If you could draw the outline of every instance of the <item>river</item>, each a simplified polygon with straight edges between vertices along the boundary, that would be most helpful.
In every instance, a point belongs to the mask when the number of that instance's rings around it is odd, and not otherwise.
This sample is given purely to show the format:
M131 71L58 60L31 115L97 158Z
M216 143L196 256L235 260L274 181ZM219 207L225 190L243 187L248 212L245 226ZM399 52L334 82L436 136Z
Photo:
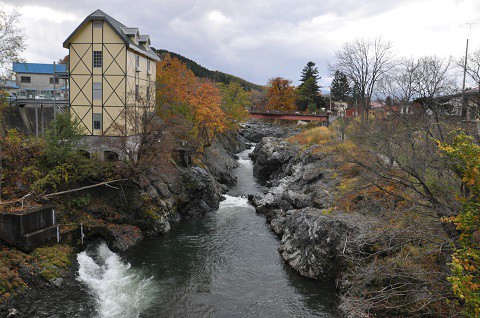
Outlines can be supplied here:
M203 218L187 220L173 227L171 231L163 236L147 239L128 251L119 255L110 251L104 243L93 244L85 251L77 255L79 270L75 281L66 282L64 286L47 297L39 297L28 305L32 317L177 317L339 317L336 313L337 300L333 286L302 277L286 265L277 251L278 240L268 227L263 217L256 214L254 209L243 196L260 192L261 188L253 178L251 162L247 150L239 154L239 168L235 170L238 181L221 203L219 209Z

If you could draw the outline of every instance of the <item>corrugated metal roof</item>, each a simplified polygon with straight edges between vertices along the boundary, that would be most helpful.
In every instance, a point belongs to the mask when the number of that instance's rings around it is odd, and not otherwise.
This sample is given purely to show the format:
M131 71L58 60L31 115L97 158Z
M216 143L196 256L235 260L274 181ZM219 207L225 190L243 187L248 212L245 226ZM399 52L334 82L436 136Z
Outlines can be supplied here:
M99 20L106 21L113 29L118 36L126 43L128 48L148 57L154 60L159 61L160 59L156 53L151 49L147 49L143 46L134 42L130 37L129 34L135 34L134 31L138 32L138 28L132 27L128 27L124 25L112 17L100 10L96 10L96 11L89 15L85 19L73 32L65 41L62 45L67 48L72 37L88 22L94 20Z
M21 73L44 74L53 74L54 70L54 65L52 64L30 63L20 63L14 62L13 65L13 71L16 73ZM56 64L56 65L55 69L57 73L64 72L66 72L66 65L64 64Z

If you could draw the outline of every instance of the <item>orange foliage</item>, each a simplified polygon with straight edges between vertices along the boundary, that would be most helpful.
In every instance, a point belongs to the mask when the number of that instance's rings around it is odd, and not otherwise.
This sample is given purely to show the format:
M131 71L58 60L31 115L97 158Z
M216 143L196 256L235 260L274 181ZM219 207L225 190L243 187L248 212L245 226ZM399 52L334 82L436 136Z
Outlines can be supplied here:
M176 58L171 58L168 54L163 60L157 63L157 74L156 78L157 84L157 102L160 106L161 113L160 116L165 117L166 115L179 113L185 115L189 110L189 96L193 90L196 82L196 79L192 71L188 69L186 65Z
M191 126L187 128L190 134L195 138L200 137L206 145L210 144L216 134L225 130L225 114L221 107L222 101L220 89L211 82L196 78L186 65L179 60L168 55L162 61L157 64L157 100L159 112L159 116L165 119L173 117L180 118L186 123Z
M266 110L289 111L295 110L295 101L296 97L295 92L295 88L291 85L291 81L280 77L271 78L267 86L268 90L267 94L268 102L266 106Z
M206 82L199 85L199 86L192 95L189 100L193 110L193 117L194 123L200 134L205 140L207 145L211 143L216 133L224 131L226 127L225 122L225 115L221 107L221 98L220 91L216 86L208 82Z

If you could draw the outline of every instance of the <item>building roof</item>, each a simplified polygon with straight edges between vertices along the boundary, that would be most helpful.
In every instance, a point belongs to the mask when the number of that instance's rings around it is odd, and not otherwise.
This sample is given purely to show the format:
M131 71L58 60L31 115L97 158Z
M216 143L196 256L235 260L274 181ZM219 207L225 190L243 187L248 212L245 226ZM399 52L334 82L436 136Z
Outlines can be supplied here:
M148 57L154 60L159 61L160 59L156 53L151 49L145 47L139 43L135 43L130 37L130 35L134 35L138 30L138 28L132 27L128 27L124 25L112 17L100 10L96 10L91 14L85 18L85 19L73 32L64 42L63 47L68 48L70 41L77 32L87 23L94 20L97 21L101 20L107 23L114 31L124 42L127 46L130 49ZM140 35L140 39L144 36Z
M30 63L20 63L14 62L13 65L13 72L17 73L40 74L53 74L54 72L54 65L52 64ZM56 73L62 73L66 72L66 65L64 64L56 64L55 69Z
M15 82L8 80L0 80L0 88L9 89L17 89L20 87L18 86L17 86Z

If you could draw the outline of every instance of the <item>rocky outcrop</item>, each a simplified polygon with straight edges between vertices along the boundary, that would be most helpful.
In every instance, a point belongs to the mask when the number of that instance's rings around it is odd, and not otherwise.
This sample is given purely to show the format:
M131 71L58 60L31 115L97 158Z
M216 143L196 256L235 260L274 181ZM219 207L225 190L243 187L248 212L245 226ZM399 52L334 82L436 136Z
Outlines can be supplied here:
M230 132L218 137L216 141L209 146L205 148L204 156L204 160L206 168L214 177L217 182L224 185L232 185L236 183L236 180L232 172L238 165L235 154L247 149L243 138L235 132Z
M279 177L281 173L285 170L286 166L292 158L298 154L299 149L290 143L289 143L283 139L272 137L264 137L250 155L251 158L254 163L253 171L254 175L262 181L268 181Z
M334 279L338 278L346 266L346 258L359 248L349 243L353 241L357 242L357 238L361 231L358 226L358 221L351 217L341 213L323 215L320 210L313 208L307 208L299 210L291 210L286 212L280 211L276 215L271 221L271 227L273 231L281 237L281 243L279 247L279 251L286 262L301 274L307 277L318 279Z
M93 218L88 223L84 222L86 239L90 237L103 236L111 249L118 250L125 250L140 240L144 235L151 236L162 234L168 232L174 223L178 222L181 218L199 217L217 209L228 184L235 181L232 175L232 171L236 165L233 151L242 150L245 146L243 139L233 133L213 143L205 153L205 165L192 165L184 167L171 161L165 160L163 164L152 165L134 181L126 181L119 183L114 187L99 187L92 191L77 192L75 197L84 198L87 203L80 208ZM80 241L79 230L76 226L62 236L73 245L78 246ZM67 210L67 206L59 210Z
M258 120L252 119L246 123L242 126L239 132L245 139L251 142L256 143L260 142L264 137L269 137L284 138L296 133L300 131L296 126L286 122L284 126L277 124L264 120Z
M184 197L178 208L181 215L189 217L195 217L202 216L211 211L218 209L220 201L222 200L222 189L224 188L219 185L211 174L207 173L207 171L199 167L193 167L182 173L182 179L185 186L183 190Z
M334 170L336 166L328 156L309 148L299 153L299 148L294 146L283 140L274 138L264 138L261 143L257 144L252 156L254 161L258 177L264 176L270 180L266 184L271 186L266 194L262 197L252 198L253 204L257 207L257 211L264 213L268 210L282 209L286 210L313 207L320 209L328 209L334 201L334 190L339 181ZM276 160L268 158L274 156Z
M320 279L336 278L342 265L342 255L346 253L345 241L347 237L359 232L354 223L349 222L343 215L329 213L328 208L332 205L334 198L333 188L339 183L332 169L332 163L327 156L309 149L299 153L299 149L284 140L275 138L264 138L256 147L252 155L258 176L268 177L271 186L264 196L250 198L257 211L266 215L273 231L281 237L279 251L287 263L304 276Z
M335 197L335 190L339 184L339 180L335 172L336 164L327 154L317 151L313 148L306 149L299 152L298 148L280 139L274 138L264 138L256 147L252 154L258 171L269 178L270 189L262 196L250 196L250 201L255 207L258 213L265 214L273 231L281 237L279 251L286 262L301 274L311 278L327 280L340 280L342 274L348 266L349 255L363 249L355 243L360 241L366 230L365 221L359 217L332 210Z

